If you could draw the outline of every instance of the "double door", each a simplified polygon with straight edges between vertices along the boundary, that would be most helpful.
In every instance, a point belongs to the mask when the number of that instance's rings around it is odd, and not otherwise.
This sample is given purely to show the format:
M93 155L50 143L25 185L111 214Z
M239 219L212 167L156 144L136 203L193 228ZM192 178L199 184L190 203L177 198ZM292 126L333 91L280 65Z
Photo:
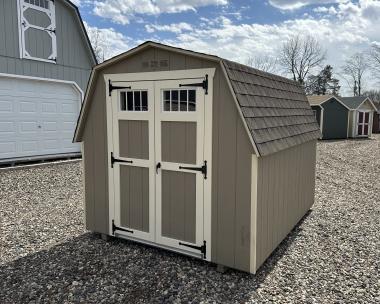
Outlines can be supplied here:
M181 85L204 81L202 79L182 79L178 80L144 81L112 84L114 89L111 93L112 147L110 166L113 181L112 185L112 211L111 217L113 234L151 243L205 258L207 253L204 235L204 224L205 220L204 209L204 183L207 176L207 162L204 155L205 91L202 87L187 87Z
M371 124L371 121L370 116L371 116L370 112L368 112L360 111L359 113L358 111L357 122L357 135L360 136L364 136L364 137L369 135L370 128Z

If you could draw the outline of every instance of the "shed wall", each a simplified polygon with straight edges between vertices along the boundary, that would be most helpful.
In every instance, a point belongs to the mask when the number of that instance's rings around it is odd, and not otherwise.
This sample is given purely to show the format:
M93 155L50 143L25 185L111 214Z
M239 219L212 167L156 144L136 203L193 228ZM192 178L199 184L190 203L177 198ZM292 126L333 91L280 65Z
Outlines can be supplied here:
M374 112L373 123L373 128L372 132L375 133L380 133L380 114L376 112Z
M81 31L81 26L74 13L74 11L61 1L55 1L56 19L57 53L57 64L20 58L17 0L0 0L0 18L3 22L0 27L0 73L39 77L43 78L75 81L82 90L85 91L93 63L90 51L86 45L85 38ZM46 49L48 46L38 45L39 48Z
M346 108L334 98L333 98L328 101L322 104L323 109L324 107L323 128L323 139L342 139L347 137L348 117L348 109Z
M94 85L96 89L92 97L92 104L87 119L83 139L84 143L86 191L86 225L89 230L108 234L108 186L106 114L104 74L129 73L202 68L216 68L213 86L214 97L213 102L212 201L212 258L214 262L246 271L250 271L250 202L251 170L250 166L253 150L223 73L218 62L211 61L155 48L148 48L99 72Z
M315 182L316 148L316 141L314 140L298 146L264 157L258 159L257 183L257 209L256 214L257 218L256 259L256 270L260 267L273 251L297 224L312 206L314 202Z

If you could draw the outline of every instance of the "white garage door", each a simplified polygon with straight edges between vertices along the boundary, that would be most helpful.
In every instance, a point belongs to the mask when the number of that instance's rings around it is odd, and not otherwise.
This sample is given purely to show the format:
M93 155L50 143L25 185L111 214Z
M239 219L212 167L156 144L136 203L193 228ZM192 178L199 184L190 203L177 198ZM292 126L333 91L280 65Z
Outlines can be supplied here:
M80 145L71 143L80 107L81 94L70 84L14 78L0 77L0 159L72 153L80 151Z

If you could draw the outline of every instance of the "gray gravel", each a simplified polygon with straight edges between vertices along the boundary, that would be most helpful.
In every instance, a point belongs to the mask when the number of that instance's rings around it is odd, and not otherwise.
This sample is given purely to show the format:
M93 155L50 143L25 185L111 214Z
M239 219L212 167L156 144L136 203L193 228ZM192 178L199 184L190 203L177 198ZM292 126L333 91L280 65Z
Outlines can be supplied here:
M216 272L215 267L205 262L157 249L116 239L106 244L93 234L85 231L83 221L81 163L58 164L20 170L0 171L0 229L0 303L225 303L380 303L380 136L375 136L374 140L325 142L318 143L318 151L316 203L311 211L272 255L255 276L231 270L224 274Z

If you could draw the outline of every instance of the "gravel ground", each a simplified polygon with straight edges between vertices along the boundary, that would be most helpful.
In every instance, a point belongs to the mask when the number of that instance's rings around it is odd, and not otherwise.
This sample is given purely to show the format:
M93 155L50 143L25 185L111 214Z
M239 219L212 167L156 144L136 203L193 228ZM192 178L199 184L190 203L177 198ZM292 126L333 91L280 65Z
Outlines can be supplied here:
M77 162L17 170L0 171L0 303L156 303L380 303L380 136L376 135L373 140L324 142L318 143L318 152L316 202L312 210L284 241L255 276L231 270L224 274L217 273L213 265L201 261L165 251L116 239L106 244L93 234L85 231L83 221L81 165Z

